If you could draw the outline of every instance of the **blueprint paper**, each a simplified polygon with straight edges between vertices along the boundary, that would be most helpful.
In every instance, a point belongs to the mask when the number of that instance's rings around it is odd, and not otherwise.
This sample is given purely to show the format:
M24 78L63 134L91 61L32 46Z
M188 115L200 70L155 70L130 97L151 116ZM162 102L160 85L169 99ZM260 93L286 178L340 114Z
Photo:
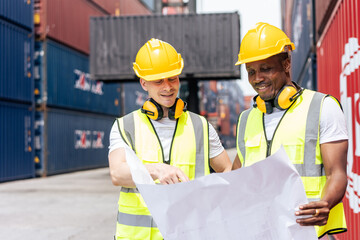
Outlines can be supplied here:
M200 240L225 239L230 240L234 239L257 240L305 240L317 239L314 227L304 227L296 223L295 212L300 205L308 202L301 179L282 147L278 152L262 161L248 167L242 168L226 173L215 173L187 182L169 185L155 185L149 174L141 162L131 150L126 149L126 157L131 169L133 179L145 201L161 233L166 240Z

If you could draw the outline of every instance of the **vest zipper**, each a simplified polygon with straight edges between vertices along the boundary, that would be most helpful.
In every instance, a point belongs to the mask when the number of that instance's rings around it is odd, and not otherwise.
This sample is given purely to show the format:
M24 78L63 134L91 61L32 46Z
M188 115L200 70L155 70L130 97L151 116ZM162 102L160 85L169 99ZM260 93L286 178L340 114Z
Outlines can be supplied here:
M171 165L171 156L173 143L177 129L179 119L180 118L176 119L176 123L172 139L169 151L169 163L167 163Z
M277 130L282 120L286 114L288 110L293 104L293 102L290 107L287 109L286 109L284 113L280 119L275 129L271 140L268 140L266 134L265 128L264 117L265 114L263 112L263 120L264 132L267 144L266 158L267 156L268 158L271 154L271 149L273 140L275 136Z
M272 141L270 139L270 142L267 138L265 126L265 123L264 118L265 114L263 112L262 117L263 127L264 135L266 140L267 146L266 153L266 157L270 156L270 152L271 146Z
M164 151L160 140L155 128L154 127L149 117L147 117L153 129L158 140L158 142L161 148L162 156L162 162L165 163L169 164L169 163L165 161L164 155Z

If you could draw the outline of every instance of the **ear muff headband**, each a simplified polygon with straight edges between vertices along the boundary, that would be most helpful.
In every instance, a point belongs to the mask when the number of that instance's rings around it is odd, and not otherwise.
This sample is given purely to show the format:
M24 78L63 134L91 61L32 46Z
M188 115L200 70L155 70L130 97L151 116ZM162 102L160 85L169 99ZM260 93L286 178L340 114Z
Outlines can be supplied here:
M161 106L154 100L151 98L144 103L141 109L141 112L145 114L150 118L154 120L159 120L163 118L163 110ZM169 119L175 120L176 119L180 117L183 112L187 110L186 108L187 106L186 102L185 102L179 98L177 98L173 106L169 108L168 115Z

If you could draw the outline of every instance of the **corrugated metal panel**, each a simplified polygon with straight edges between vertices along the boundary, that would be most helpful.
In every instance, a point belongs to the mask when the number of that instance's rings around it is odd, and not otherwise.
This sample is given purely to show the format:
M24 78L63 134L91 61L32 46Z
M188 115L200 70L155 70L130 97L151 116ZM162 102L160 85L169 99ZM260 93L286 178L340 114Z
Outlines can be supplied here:
M316 24L315 22L316 30L316 35L317 33L316 39L319 39L319 37L322 33L324 30L326 23L328 22L331 15L332 11L337 3L338 1L342 1L340 0L320 0L314 1L315 3L315 8L316 14L315 12L316 19L315 17Z
M307 60L305 64L304 69L300 74L297 83L302 87L307 89L316 90L317 88L317 81L316 64L314 60L316 55L312 54L311 55Z
M37 166L37 175L50 175L81 170L108 166L108 162L107 158L109 141L109 135L112 124L115 118L106 116L72 111L53 109L49 109L44 112L36 112L36 158L39 159Z
M36 33L43 38L46 36L52 38L87 54L89 53L89 20L91 16L103 16L107 14L103 9L92 3L92 1L78 0L60 0L62 1L54 0L40 0L37 5L40 9L37 10L37 15L40 19L38 24L36 26Z
M283 15L282 21L283 29L287 36L292 36L292 14L293 10L294 0L281 0L281 5L282 17Z
M297 82L299 81L299 77L305 66L307 59L310 55L311 51L314 46L313 31L312 0L295 0L294 3L292 19L292 35L291 39L295 45L295 49L292 53L291 59L292 63L292 79Z
M140 47L151 38L158 38L167 42L174 46L184 59L184 68L181 78L202 78L206 79L225 78L231 78L236 79L240 77L240 68L233 65L236 61L240 43L240 28L239 15L236 13L223 13L221 14L190 14L186 15L150 16L114 17L91 18L90 22L91 34L90 39L91 43L90 66L90 71L95 79L110 80L135 80L136 78L132 68L132 64Z
M122 1L116 0L93 0L93 2L94 2L103 8L110 14L114 15L117 10L120 15L148 15L152 13L149 9L148 9L138 0L120 0ZM150 1L146 1L148 7L154 7L154 0Z
M127 114L142 107L143 103L147 100L148 96L147 91L143 90L139 82L136 82L132 83L124 83L122 84L123 88L124 110L123 115Z
M43 42L36 42L36 72L35 77L37 93L36 98L37 104L45 103L49 106L60 107L107 114L112 115L120 115L121 104L120 101L120 83L114 83L104 84L103 82L90 79L89 68L89 57L70 48L50 40Z
M1 19L0 20L0 74L0 98L25 102L29 103L33 102L33 78L32 74L33 56L33 44L34 40L33 35L29 31Z
M1 0L0 3L0 18L2 17L12 22L20 25L32 31L34 27L33 22L33 1L31 0Z
M318 59L318 87L319 91L328 93L340 99L347 120L347 124L349 135L349 142L348 163L347 167L349 184L347 190L346 195L343 200L346 211L346 216L349 232L339 235L338 239L355 240L359 239L360 233L360 135L360 49L359 45L360 35L360 7L357 0L344 0L335 10L333 19L330 19L330 23L329 27L322 37L322 41L318 43L317 49Z
M34 177L35 173L33 143L33 122L34 124L33 118L34 116L32 110L31 105L13 103L0 101L0 176L0 182Z

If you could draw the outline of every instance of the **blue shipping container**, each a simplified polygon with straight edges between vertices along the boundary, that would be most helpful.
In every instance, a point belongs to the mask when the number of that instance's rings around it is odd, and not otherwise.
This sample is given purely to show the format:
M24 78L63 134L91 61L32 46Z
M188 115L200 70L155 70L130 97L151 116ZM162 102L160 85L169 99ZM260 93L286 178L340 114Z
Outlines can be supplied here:
M292 34L291 39L295 45L295 50L291 53L292 69L292 78L295 82L299 81L300 74L303 71L308 58L309 57L314 46L314 37L313 30L314 32L313 19L313 8L311 0L295 0L294 5L292 19Z
M100 81L95 81L90 78L89 69L89 57L66 46L48 39L45 42L35 42L35 96L37 104L45 103L49 106L106 114L110 115L119 116L121 107L120 100L120 83L109 83L105 84Z
M34 85L32 73L33 69L33 50L34 38L32 33L26 30L8 22L0 19L0 95L0 99L20 101L32 104L33 100L33 93Z
M33 140L34 131L33 130L34 116L31 105L0 101L0 176L0 182L29 178L34 177L35 175Z
M3 18L22 26L32 31L34 27L33 19L34 13L34 0L1 0L0 3L0 18Z
M304 65L304 69L300 74L298 80L299 80L298 83L301 87L308 89L315 90L317 90L317 70L315 60L315 54L311 54L309 58L306 61Z
M147 100L148 96L147 92L144 90L142 88L139 81L135 82L123 83L123 88L124 94L123 92L124 100L124 110L123 114L127 114L142 107L143 103Z
M68 110L53 109L49 109L44 112L36 112L35 135L35 153L37 175L50 175L88 169L103 167L108 167L108 158L109 134L115 118L110 116L72 111Z

